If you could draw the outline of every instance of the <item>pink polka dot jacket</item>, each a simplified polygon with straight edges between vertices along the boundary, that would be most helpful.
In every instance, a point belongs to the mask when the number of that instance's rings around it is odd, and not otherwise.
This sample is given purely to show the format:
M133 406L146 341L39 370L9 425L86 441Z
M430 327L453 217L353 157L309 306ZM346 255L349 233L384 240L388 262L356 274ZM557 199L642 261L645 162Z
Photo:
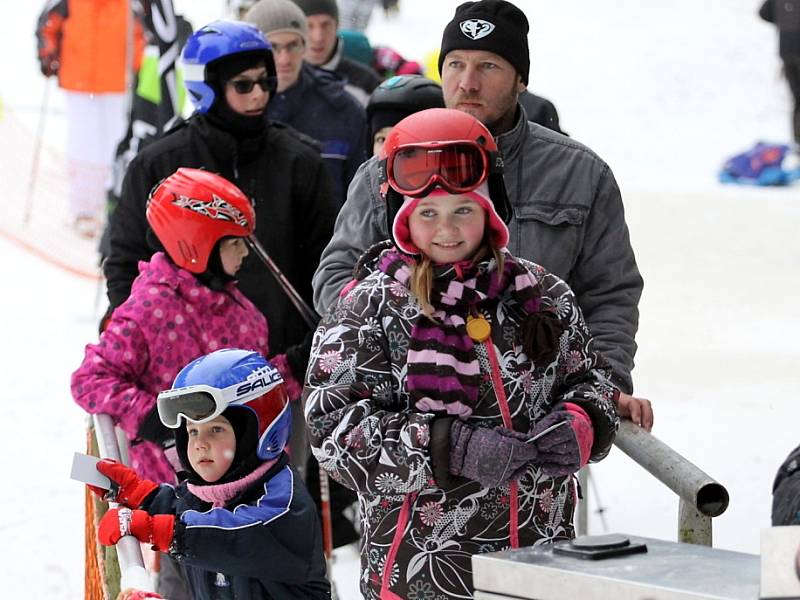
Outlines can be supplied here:
M290 397L295 400L300 394L300 384L293 375L284 354L269 358L267 321L261 312L231 282L221 291L215 291L205 286L191 273L176 266L162 253L156 253L149 262L139 262L139 275L134 282L130 297L115 310L107 327L96 344L87 344L83 364L73 373L71 387L74 400L90 414L101 413L110 415L132 443L130 450L131 466L143 477L162 483L174 481L174 472L158 444L137 439L140 426L155 404L157 393L170 387L179 370L193 359L220 348L232 347L257 351L268 357L284 377Z

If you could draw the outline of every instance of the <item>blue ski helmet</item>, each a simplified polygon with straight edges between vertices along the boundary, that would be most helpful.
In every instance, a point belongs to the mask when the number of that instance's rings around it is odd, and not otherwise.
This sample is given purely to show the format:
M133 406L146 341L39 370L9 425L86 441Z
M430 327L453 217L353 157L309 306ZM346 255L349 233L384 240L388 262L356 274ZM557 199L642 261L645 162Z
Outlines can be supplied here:
M231 409L242 408L255 417L257 438L256 453L261 460L270 460L279 456L287 443L290 431L291 411L283 379L278 371L257 352L237 349L221 349L196 359L184 367L177 375L172 388L159 394L157 402L159 416L164 426L181 430L181 420L197 422L207 422Z
M207 25L196 31L187 41L182 52L181 61L184 80L191 101L198 112L206 114L216 101L217 91L210 80L208 67L221 59L238 54L251 53L263 53L269 77L277 77L271 45L259 29L251 24L237 21L219 20Z

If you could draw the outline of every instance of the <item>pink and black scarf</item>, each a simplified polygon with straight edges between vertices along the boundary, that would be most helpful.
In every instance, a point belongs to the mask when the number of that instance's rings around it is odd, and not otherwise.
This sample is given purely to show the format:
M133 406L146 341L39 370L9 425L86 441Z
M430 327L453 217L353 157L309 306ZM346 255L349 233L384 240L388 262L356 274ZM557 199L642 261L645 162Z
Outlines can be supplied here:
M435 266L430 302L436 310L431 318L420 318L412 329L407 360L407 388L418 410L429 412L443 412L465 418L469 416L477 403L481 375L473 341L467 333L466 320L469 315L477 315L482 307L491 308L502 294L508 294L528 316L521 327L523 348L530 341L541 346L542 339L556 342L546 350L549 355L557 348L557 341L563 328L549 311L540 311L541 294L539 285L533 274L506 253L502 275L498 273L494 258L477 264L441 265ZM379 269L407 287L411 276L410 259L393 250L384 254L379 263ZM540 354L544 347L530 349Z

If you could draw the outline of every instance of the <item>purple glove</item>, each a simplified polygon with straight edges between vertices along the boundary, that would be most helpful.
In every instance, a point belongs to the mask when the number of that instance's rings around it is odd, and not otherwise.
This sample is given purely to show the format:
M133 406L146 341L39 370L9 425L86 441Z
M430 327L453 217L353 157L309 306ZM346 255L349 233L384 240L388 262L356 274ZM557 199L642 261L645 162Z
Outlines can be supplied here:
M538 451L534 443L525 443L527 436L501 427L490 428L475 428L457 419L452 422L450 430L450 461L449 472L453 475L459 475L475 481L488 488L500 486L511 479L530 462L537 458Z
M578 471L581 465L580 449L572 423L574 416L566 410L560 409L547 415L535 425L533 429L527 437L534 438L538 435L542 435L528 445L535 445L538 451L538 457L535 462L542 470L546 474L550 476L562 476L569 475ZM559 425L553 429L544 433L548 428Z

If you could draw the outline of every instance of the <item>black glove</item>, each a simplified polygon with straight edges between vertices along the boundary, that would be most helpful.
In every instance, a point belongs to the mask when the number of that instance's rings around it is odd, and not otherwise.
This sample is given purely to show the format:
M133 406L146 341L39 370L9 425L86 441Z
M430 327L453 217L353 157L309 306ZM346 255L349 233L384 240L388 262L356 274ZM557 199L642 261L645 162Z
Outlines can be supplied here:
M173 431L164 426L160 420L157 409L157 404L154 404L153 408L149 411L145 418L139 427L137 434L140 439L156 443L163 448L169 447L174 444L174 436Z
M307 333L302 342L286 348L285 354L290 367L295 377L301 384L305 380L313 338L314 332L313 330Z
M39 58L41 73L46 77L57 76L59 71L60 63L58 56L50 55L40 55Z

